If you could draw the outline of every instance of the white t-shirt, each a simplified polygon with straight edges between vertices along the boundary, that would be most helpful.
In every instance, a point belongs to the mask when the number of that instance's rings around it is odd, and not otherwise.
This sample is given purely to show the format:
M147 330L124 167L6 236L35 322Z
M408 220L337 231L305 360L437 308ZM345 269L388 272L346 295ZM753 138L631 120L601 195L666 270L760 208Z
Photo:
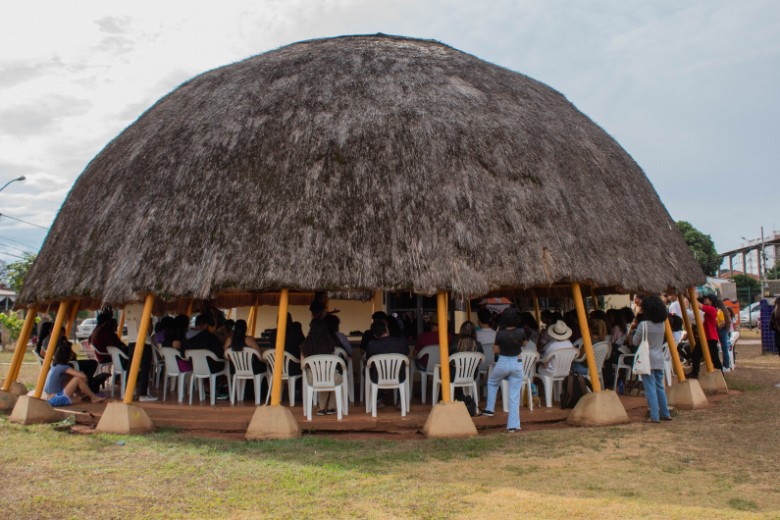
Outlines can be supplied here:
M544 359L546 358L555 351L567 348L572 348L573 346L570 340L554 340L546 344L541 357Z
M681 307L680 306L679 301L675 300L669 305L668 312L670 314L676 315L682 317Z

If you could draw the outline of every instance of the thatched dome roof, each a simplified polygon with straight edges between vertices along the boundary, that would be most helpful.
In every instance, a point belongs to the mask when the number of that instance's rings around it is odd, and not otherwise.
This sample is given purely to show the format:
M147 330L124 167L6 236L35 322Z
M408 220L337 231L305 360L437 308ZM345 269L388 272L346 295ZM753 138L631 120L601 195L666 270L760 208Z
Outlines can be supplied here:
M620 291L682 289L705 279L644 172L614 140L554 89L527 77L436 42L378 35L334 38L297 43L196 76L160 100L93 158L70 192L29 275L20 301L29 303L83 295L110 303L129 302L150 291L164 298L205 298L232 291L311 290L398 290L429 294L443 288L468 297L508 289L520 290L576 281Z

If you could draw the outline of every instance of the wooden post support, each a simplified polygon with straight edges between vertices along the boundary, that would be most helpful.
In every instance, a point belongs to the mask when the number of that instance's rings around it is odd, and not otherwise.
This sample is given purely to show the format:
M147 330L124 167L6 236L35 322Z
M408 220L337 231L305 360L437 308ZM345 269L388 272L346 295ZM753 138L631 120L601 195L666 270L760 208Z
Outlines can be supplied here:
M252 337L255 337L256 333L256 326L259 307L259 296L256 296L254 305L252 309L251 324L249 328Z
M123 332L125 321L126 315L125 308L124 306L121 310L119 321L118 323L117 336L121 338L123 337Z
M472 317L471 300L467 298L466 303L466 317L467 321L472 322Z
M71 333L75 324L75 323L79 309L79 299L74 299L68 323L67 324L65 335L66 338L70 338Z
M598 298L595 293L592 287L590 290L591 298L591 302L594 310L600 310Z
M678 303L679 301L684 326L686 330L687 337L691 351L695 348L697 344L696 340L688 314L685 304L685 295L679 292L678 297Z
M67 314L68 304L67 299L60 302L54 326L51 333L48 344L45 357L43 361L37 382L33 398L40 399L43 392L46 379L56 347Z
M448 296L446 291L439 291L437 294L437 311L439 339L441 379L442 401L446 402L450 402L450 368L448 360L449 354L449 347L447 321L447 302Z
M37 313L37 308L33 306L28 309L22 329L20 333L11 363L1 390L8 391L13 383L17 380L19 370L23 360L26 349L27 343L30 337Z
M572 284L572 290L583 342L593 392L601 392L601 386L594 355L589 327L583 299L581 292L580 284L576 282Z
M285 288L281 290L279 305L279 311L277 323L277 327L275 351L275 359L273 376L271 402L271 406L279 406L281 403L283 366L284 360L285 344L289 295L289 289Z
M140 366L152 312L154 301L154 294L148 294L145 299L142 315L139 325L138 334L134 349L130 368L127 377L126 389L123 402L131 405L137 381L138 373Z
M534 309L535 317L537 324L538 330L541 330L541 314L540 310L539 301L535 291L534 290L533 297Z
M383 292L380 290L374 290L372 298L372 314L379 311L383 311L384 309L383 296Z
M226 319L229 320L232 318L233 309L232 307L228 309L228 313L227 314Z
M193 316L192 315L194 304L194 298L190 298L190 300L187 307L186 315L189 317Z
M665 336L667 344L672 360L674 369L679 383L685 382L686 380L684 372L679 355L669 320L665 320Z
M699 308L698 301L696 297L695 287L690 287L688 290L689 298L693 310L698 332L699 345L702 350L703 357L706 365L706 370L708 373L714 371L714 367L711 356L702 319Z

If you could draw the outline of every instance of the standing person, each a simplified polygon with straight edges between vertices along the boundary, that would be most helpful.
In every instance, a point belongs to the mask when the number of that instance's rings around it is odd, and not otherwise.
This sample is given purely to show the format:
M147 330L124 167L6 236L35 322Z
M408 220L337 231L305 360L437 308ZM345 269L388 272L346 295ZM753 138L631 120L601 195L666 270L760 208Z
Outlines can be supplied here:
M642 302L642 312L645 319L638 324L633 339L633 344L638 347L642 339L646 335L649 345L651 374L641 376L645 394L650 413L648 422L659 423L661 419L671 421L671 416L667 403L664 384L664 364L663 345L665 333L665 322L667 318L667 311L663 301L657 296L646 296Z
M770 316L769 323L770 328L774 333L774 344L777 352L780 356L780 296L774 300L774 306L772 312ZM780 388L780 383L776 383L775 387Z
M504 310L500 317L499 328L496 334L494 352L498 354L498 360L488 380L488 393L486 405L483 415L493 416L498 387L504 378L508 378L509 384L509 411L507 423L507 433L513 433L521 430L520 417L520 397L523 379L523 366L520 357L521 350L526 341L525 331L520 327L520 317L517 310L511 307Z
M715 298L714 305L717 309L717 331L722 354L722 371L727 372L731 371L730 360L730 347L731 319L727 308L722 300Z
M698 378L703 352L702 348L708 348L715 369L721 370L722 366L718 350L717 310L713 305L715 297L709 294L707 294L699 298L700 302L700 309L704 316L704 323L705 335L707 342L707 346L698 345L692 353L692 369L690 377L695 379Z

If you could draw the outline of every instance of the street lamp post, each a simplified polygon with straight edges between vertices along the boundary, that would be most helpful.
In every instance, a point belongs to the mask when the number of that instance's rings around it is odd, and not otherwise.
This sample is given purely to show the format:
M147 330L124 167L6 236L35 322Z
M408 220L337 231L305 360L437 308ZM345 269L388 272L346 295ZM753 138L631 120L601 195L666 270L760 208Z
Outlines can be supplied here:
M0 192L4 190L7 186L14 182L19 181L23 181L27 178L23 175L11 180L6 183L0 188Z

